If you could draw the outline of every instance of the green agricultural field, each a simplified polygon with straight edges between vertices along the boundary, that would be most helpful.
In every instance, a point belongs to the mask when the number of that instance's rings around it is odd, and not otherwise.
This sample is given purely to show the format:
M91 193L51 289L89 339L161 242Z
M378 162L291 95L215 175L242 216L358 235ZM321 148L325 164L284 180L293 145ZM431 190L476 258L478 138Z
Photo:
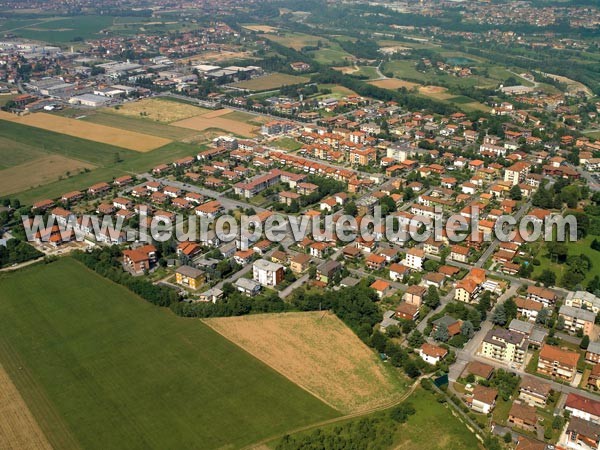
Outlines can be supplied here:
M127 174L134 174L146 171L159 164L171 162L181 157L194 155L206 147L202 145L195 145L178 142L173 142L150 152L142 153L40 129L6 121L0 120L0 170L26 163L51 154L61 155L73 160L89 163L97 167L86 173L73 173L56 181L40 184L35 173L28 174L31 178L30 183L31 189L9 195L20 199L23 204L28 204L40 199L57 197L68 191L84 189L97 182L109 181L116 177ZM189 131L182 129L180 134L185 135ZM0 192L0 197L7 194ZM124 118L125 124L128 118ZM159 123L158 129L162 129Z
M21 21L17 20L13 27L9 28L3 31L10 31L19 37L47 42L57 44L66 44L77 41L98 37L98 33L102 30L111 26L113 22L113 17L107 16L78 16L72 17L41 18L35 22L28 19Z
M249 80L243 81L233 84L236 87L253 91L259 91L277 89L286 85L292 85L305 83L309 82L309 78L302 76L298 76L279 73L274 73Z
M192 130L186 130L179 127L175 127L155 121L150 121L142 117L138 118L110 112L110 111L93 111L86 115L82 120L98 124L160 137L173 140L181 140L192 137L199 133Z
M110 449L237 448L312 423L336 417L338 413L225 339L198 320L178 318L167 309L161 309L138 298L123 287L106 280L72 259L65 258L48 265L38 265L0 276L0 360L54 448Z

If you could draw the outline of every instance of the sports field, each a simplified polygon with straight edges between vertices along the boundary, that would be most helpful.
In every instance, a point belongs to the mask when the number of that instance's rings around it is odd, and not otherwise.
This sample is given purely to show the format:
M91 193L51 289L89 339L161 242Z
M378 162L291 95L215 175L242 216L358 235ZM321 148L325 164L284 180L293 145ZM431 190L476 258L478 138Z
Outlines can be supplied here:
M53 263L29 267L18 272L0 275L0 315L3 319L0 329L0 361L15 384L53 448L110 449L238 448L297 427L335 417L338 413L225 339L198 320L178 318L168 310L156 307L136 297L123 287L106 280L69 257Z
M84 122L55 115L43 113L36 113L21 117L7 112L0 112L0 119L56 132L63 134L93 141L112 145L135 151L146 152L164 146L172 141L164 138L163 138L91 123Z
M307 77L291 75L279 73L274 73L249 80L243 81L233 84L236 87L253 91L259 91L277 89L286 85L292 85L306 83L310 80Z
M384 367L375 354L348 328L333 314L326 312L309 312L303 313L267 314L237 317L206 319L206 323L217 331L291 380L335 408L346 413L369 410L398 400L404 391L403 382Z

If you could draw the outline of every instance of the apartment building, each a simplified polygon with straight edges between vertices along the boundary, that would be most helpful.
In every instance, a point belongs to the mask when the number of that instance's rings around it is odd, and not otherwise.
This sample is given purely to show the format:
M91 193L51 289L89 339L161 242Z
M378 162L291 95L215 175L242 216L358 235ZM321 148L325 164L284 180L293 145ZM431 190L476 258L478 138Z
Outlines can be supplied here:
M584 335L590 335L593 331L596 315L596 314L591 311L576 308L564 305L559 308L559 317L564 318L565 329L571 332L577 332L577 330L581 329Z
M589 292L585 291L578 291L574 292L569 292L565 299L565 305L570 307L579 308L584 308L596 314L600 311L600 298Z
M262 259L256 260L253 265L253 280L264 286L276 286L284 279L284 266L280 264Z
M523 364L528 345L527 337L524 334L503 329L494 329L489 331L483 340L480 351L480 355L488 358L507 363L512 363Z
M570 382L572 382L577 372L577 365L579 358L579 353L544 344L540 350L538 363L537 372L544 375Z

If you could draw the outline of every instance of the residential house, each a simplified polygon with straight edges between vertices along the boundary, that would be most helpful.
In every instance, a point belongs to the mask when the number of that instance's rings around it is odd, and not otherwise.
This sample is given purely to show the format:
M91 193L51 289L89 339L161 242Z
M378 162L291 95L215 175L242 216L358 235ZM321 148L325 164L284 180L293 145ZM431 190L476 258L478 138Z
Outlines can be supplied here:
M448 354L448 350L442 347L441 347L427 343L424 343L419 350L419 354L424 361L432 365L436 364L440 361Z
M405 276L410 273L410 269L404 265L395 263L390 265L389 270L389 275L391 280L397 282L401 282Z
M564 408L570 413L572 417L577 417L584 420L600 424L600 401L596 400L574 393L570 393L567 397Z
M519 399L529 405L542 408L546 405L549 396L552 389L552 387L549 383L545 382L538 378L530 376L527 376L522 379L519 389Z
M412 321L417 320L419 313L419 308L417 305L411 304L405 302L401 302L396 308L395 312L397 317L401 319ZM380 299L387 294L383 293L380 295ZM379 288L374 288L378 293L379 296Z
M432 324L433 328L433 333L436 333L438 329L443 328L448 332L448 336L451 338L461 333L462 321L456 319L447 315L435 320Z
M388 295L392 292L392 287L390 283L386 281L378 279L370 285L370 288L374 289L380 299L381 299Z
M515 303L517 306L517 310L521 318L525 318L531 322L535 322L537 318L539 312L543 309L544 305L540 302L535 300L528 299L523 297L518 297L515 299Z
M328 260L317 267L316 280L326 284L330 283L335 275L341 270L341 265L339 262L332 260Z
M535 407L525 404L514 402L509 412L507 423L508 426L520 428L527 431L534 432L537 426L537 416Z
M593 341L595 342L590 342L587 349L585 358L587 362L591 363L596 364L600 363L600 342L598 341Z
M586 387L589 389L595 390L596 391L600 389L600 364L595 364L589 374L587 383Z
M564 445L569 449L580 450L596 450L600 449L600 425L596 423L584 420L577 417L572 417L567 425L564 437L564 441L559 442Z
M403 264L413 270L421 271L425 257L425 253L422 249L412 248L406 253L406 257Z
M469 399L471 408L478 413L487 414L491 412L495 406L496 400L498 393L496 389L479 385L477 385L473 391L473 396Z
M461 377L465 378L469 375L473 375L477 381L482 380L489 380L492 376L494 371L494 367L490 365L477 361L472 361L467 364L461 376Z
M260 283L252 279L248 279L243 277L242 278L238 278L234 284L235 288L240 292L248 296L252 297L258 294L262 288Z
M310 266L311 258L308 254L299 253L290 260L290 270L296 274L300 274L306 272Z
M415 306L420 307L423 302L426 292L427 294L427 290L424 286L413 285L408 287L403 296L403 301L407 303Z
M553 306L558 298L557 294L553 291L549 289L544 288L530 285L527 289L527 299L536 301L541 302L544 306L546 308Z
M199 269L187 265L183 265L178 268L175 272L177 284L188 287L194 290L198 289L205 281L205 275L203 271Z

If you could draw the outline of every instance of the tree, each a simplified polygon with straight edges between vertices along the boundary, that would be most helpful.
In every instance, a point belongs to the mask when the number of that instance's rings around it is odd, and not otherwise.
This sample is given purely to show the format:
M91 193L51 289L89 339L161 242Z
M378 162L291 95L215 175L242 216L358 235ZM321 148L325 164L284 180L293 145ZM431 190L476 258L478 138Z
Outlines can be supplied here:
M588 348L590 341L590 339L588 335L584 335L579 345L581 349L587 350L586 349Z
M433 338L437 341L443 342L447 342L449 338L449 334L447 328L443 326L439 326L434 333Z
M563 316L559 316L556 322L556 329L560 331L564 329L565 325L565 320Z
M537 316L536 319L536 323L539 324L546 325L550 313L548 309L544 308L539 311Z
M358 209L356 205L353 201L349 201L345 206L344 209L345 214L355 217L358 213Z
M500 326L504 326L507 322L507 317L505 309L503 305L501 304L496 307L493 313L491 321L495 324Z
M462 335L468 339L472 338L475 332L473 325L470 321L467 320L462 323L461 328L460 330Z
M421 346L425 341L425 340L422 334L419 330L415 330L409 335L408 340L408 342L411 347L415 348Z
M556 276L554 272L548 269L544 269L542 273L537 277L537 281L541 282L545 287L554 286L556 282Z
M503 306L506 314L507 320L508 321L509 321L517 317L518 309L516 304L512 298L508 298L504 303Z
M424 304L433 309L437 308L438 305L439 307L440 301L439 294L436 287L434 286L429 286L427 293L425 295Z
M509 194L510 198L513 200L518 201L522 200L522 193L520 187L517 185L515 185L510 189Z

